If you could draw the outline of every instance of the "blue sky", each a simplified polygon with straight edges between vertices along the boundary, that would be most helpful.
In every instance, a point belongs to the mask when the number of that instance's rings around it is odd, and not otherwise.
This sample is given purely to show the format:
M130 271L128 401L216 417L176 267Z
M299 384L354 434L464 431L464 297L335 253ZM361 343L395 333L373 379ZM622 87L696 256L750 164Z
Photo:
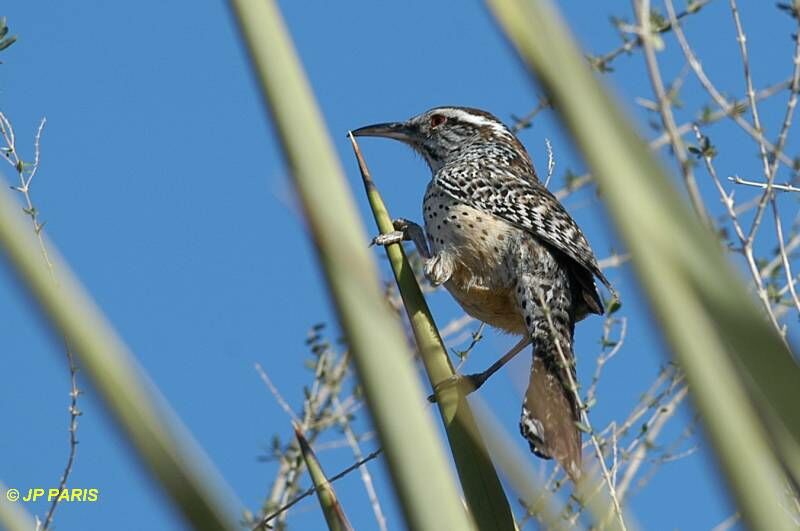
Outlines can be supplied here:
M31 158L33 135L40 119L46 116L41 165L32 193L49 235L246 507L257 508L269 488L275 467L256 461L274 432L289 437L289 421L259 379L253 364L262 364L294 405L302 401L306 331L316 322L335 322L277 145L225 2L208 2L104 2L12 2L1 12L20 41L3 53L0 68L0 108L14 123L21 151ZM403 119L438 104L480 106L507 120L536 106L539 93L479 3L355 2L280 2L349 178L367 227L374 232L344 132L369 123ZM6 435L0 439L0 480L17 489L55 486L66 456L68 379L59 341L49 330L5 264L0 261L0 398ZM70 486L101 489L99 503L62 505L55 522L62 529L171 529L183 526L114 428L86 379L82 380L79 454ZM707 452L702 451L664 467L632 504L633 511L646 528L709 529L732 511ZM634 403L667 358L628 268L611 270L609 276L623 295L630 330L625 345L599 388L602 400L592 414L595 425L604 425ZM391 141L367 140L361 142L374 176L394 215L417 218L429 170L409 150ZM728 3L715 1L685 28L712 79L729 94L744 94ZM787 78L791 65L791 19L771 7L741 3L758 88ZM587 52L603 54L620 43L608 16L630 14L630 2L564 2L560 6ZM541 174L546 166L544 138L551 140L557 161L555 187L567 168L581 173L583 165L549 111L520 134ZM613 74L605 77L649 138L648 115L632 101L651 94L641 55L618 57ZM521 357L480 391L509 430L514 433L527 361ZM619 247L596 193L583 192L565 202L602 258ZM714 127L720 174L758 177L757 149L737 129ZM358 529L371 529L374 520L355 473L337 486L349 516ZM594 318L578 326L577 347L582 379L593 371L602 320ZM491 333L475 350L466 370L481 370L514 340ZM404 527L380 465L372 465L393 530ZM302 502L290 520L301 530L323 526L315 501ZM438 321L443 324L461 313L445 292L429 297ZM685 120L707 98L691 80L680 97L688 105L677 114ZM785 96L761 107L768 132L779 128ZM320 454L328 472L336 472L352 460L346 449ZM674 52L661 56L667 80L681 71L683 60ZM675 422L674 437L692 413L685 410ZM46 507L37 503L26 508L41 515ZM704 194L714 193L709 182L700 182ZM798 143L790 137L787 151L794 154ZM707 195L712 209L719 211L717 198ZM781 199L794 216L796 203ZM9 179L12 167L0 166Z

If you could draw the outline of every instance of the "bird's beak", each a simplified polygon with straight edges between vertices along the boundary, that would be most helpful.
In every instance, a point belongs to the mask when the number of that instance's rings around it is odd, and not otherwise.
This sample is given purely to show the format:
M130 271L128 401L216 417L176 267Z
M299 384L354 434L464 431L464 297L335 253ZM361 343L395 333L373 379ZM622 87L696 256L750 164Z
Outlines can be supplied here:
M414 131L405 123L396 122L394 123L384 123L365 126L352 131L353 136L365 136L382 137L394 139L407 143L412 143L415 139Z

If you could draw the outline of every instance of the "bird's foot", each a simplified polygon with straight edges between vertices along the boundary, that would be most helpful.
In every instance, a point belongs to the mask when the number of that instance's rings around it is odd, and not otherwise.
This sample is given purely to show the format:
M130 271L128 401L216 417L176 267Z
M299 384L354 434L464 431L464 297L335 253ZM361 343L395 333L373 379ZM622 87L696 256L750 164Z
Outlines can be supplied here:
M385 246L396 243L399 243L405 240L405 234L401 231L397 230L392 232L376 235L371 241L370 246L376 245L377 246Z
M440 382L434 387L434 393L428 396L428 401L432 403L437 403L436 394L447 388L458 387L460 396L467 396L481 387L488 377L483 373L476 373L465 375L454 375Z
M415 223L405 218L395 218L392 223L395 230L391 232L379 235L372 239L371 246L374 245L384 246L405 241L412 241L423 258L430 258L430 254L422 227Z

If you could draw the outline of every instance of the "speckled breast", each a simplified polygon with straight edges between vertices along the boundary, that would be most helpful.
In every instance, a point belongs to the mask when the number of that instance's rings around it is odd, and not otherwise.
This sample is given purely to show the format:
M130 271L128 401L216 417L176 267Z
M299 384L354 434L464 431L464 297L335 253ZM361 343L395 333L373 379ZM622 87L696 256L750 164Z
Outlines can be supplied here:
M426 232L432 254L447 253L453 258L454 268L451 278L444 285L468 314L490 325L512 333L525 334L526 330L521 314L518 310L513 289L513 257L509 250L521 234L520 230L494 217L455 200L431 182L428 187L423 203L423 212Z

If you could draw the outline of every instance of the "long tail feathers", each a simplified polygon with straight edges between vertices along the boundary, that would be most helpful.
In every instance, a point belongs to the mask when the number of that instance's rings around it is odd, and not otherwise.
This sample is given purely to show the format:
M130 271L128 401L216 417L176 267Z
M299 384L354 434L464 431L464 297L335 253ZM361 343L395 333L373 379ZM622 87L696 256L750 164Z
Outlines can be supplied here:
M535 352L528 388L524 397L520 427L521 434L528 440L532 452L540 457L548 459L555 458L573 480L577 481L581 474L581 435L576 423L579 419L579 413L575 401L573 392L569 386L566 370L557 360L559 354L550 352L541 352L538 348ZM572 351L564 352L568 360L572 360Z

